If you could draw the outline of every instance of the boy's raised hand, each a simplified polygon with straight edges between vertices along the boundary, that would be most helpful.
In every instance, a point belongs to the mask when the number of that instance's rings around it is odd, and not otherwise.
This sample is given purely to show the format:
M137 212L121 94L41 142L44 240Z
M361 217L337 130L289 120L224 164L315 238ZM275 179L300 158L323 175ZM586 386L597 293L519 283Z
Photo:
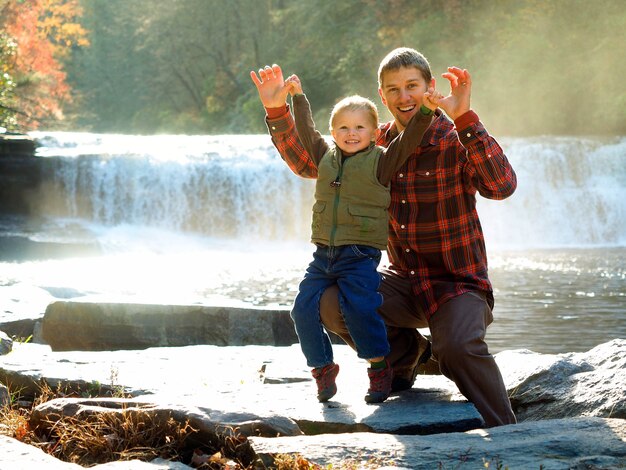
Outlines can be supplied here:
M303 92L301 82L298 76L294 74L290 75L285 81L286 85L289 86L289 93L293 96L296 94L302 94Z
M261 100L265 108L277 108L285 105L287 96L292 85L290 84L285 84L282 71L279 65L274 64L271 66L266 66L258 70L258 75L253 71L250 72L250 76L258 91Z
M422 95L424 96L423 105L434 111L439 107L439 102L443 99L443 95L438 91L432 87L429 87L427 91Z

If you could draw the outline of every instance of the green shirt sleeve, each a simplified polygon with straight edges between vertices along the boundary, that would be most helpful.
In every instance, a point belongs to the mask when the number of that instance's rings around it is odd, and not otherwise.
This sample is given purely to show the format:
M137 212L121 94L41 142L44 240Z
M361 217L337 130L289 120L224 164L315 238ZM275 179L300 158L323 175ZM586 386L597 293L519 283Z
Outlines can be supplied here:
M415 151L420 144L424 134L432 122L432 115L425 115L418 110L411 119L405 129L397 136L396 136L385 150L384 155L380 158L377 175L380 183L384 185L388 185L395 174Z
M294 118L297 132L304 148L317 166L323 155L330 149L328 144L321 134L316 128L312 116L310 105L305 95L295 95L292 99Z

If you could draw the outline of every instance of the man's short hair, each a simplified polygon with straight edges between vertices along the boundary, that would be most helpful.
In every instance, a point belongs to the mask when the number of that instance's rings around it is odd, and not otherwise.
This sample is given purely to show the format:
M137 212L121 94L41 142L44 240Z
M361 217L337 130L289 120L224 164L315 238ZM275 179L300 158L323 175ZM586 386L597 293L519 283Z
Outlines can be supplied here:
M432 74L429 62L421 53L414 49L405 47L401 47L393 50L381 61L378 72L378 84L381 88L383 76L386 72L398 70L404 67L408 68L413 67L417 68L422 74L424 79L428 84L432 79Z

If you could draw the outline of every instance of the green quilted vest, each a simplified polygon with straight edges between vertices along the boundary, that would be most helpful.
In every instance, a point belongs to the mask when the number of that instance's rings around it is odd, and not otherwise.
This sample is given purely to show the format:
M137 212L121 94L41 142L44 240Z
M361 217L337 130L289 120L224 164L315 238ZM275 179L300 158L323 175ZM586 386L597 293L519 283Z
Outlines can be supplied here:
M319 164L312 221L312 242L332 246L359 244L375 247L382 250L386 249L388 233L388 215L387 210L390 204L389 188L379 183L376 176L378 163L383 151L378 147L373 146L353 156L347 158L341 164L341 151L333 146L322 158Z

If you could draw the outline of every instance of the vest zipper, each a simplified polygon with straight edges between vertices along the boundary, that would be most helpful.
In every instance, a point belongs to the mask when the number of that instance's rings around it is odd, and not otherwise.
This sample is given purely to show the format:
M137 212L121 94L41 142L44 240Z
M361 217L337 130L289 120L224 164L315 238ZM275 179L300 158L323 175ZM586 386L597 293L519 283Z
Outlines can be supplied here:
M332 224L330 238L329 242L329 246L334 246L334 239L336 234L337 226L337 212L339 204L341 185L339 185L336 189L333 206L333 211ZM339 171L334 181L341 181L343 170L343 165L346 162L342 162L339 167Z

